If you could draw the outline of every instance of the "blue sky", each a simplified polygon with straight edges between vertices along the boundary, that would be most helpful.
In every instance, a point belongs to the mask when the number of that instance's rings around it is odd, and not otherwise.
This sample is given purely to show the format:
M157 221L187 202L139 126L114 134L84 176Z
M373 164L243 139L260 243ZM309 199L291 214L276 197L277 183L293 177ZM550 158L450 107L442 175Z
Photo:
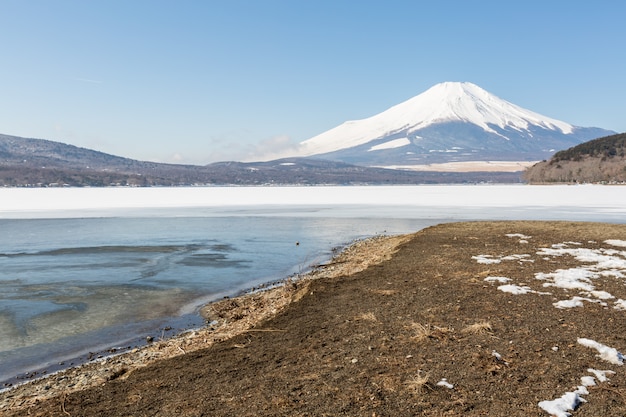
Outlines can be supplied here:
M53 140L137 159L204 164L215 161L247 159L300 142L347 121L369 117L412 97L443 81L469 81L504 99L547 116L581 126L594 126L626 132L626 33L623 28L626 2L604 1L585 2L528 0L523 2L484 1L252 0L197 1L123 0L0 0L0 133Z

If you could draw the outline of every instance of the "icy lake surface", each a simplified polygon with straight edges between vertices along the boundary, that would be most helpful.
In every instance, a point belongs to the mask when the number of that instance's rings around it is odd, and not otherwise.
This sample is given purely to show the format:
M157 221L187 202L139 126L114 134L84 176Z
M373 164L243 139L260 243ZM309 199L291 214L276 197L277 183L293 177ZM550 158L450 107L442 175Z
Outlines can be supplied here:
M203 303L305 270L332 257L332 249L366 236L412 232L437 223L464 220L496 220L513 219L626 222L626 188L605 186L561 186L483 185L473 186L304 187L99 188L0 189L0 383L22 373L64 362L113 346L132 346L147 335L168 336L163 329L171 327L173 332L203 324L195 311Z

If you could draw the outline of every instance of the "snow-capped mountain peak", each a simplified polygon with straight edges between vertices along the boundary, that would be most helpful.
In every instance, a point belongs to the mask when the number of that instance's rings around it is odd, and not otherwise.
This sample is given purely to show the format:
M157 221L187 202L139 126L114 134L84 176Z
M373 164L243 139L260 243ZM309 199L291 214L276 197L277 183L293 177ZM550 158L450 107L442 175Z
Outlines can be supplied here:
M406 105L408 110L416 116L420 113L422 121L414 126L418 128L444 121L464 121L480 126L486 131L495 132L488 125L494 125L501 128L512 127L520 129L527 129L530 124L541 126L551 130L559 130L565 134L573 132L573 125L550 118L522 108L495 96L474 84L466 82L446 82L435 85L424 93L395 107Z
M362 120L350 121L301 143L300 156L324 154L365 144L369 142L387 137L408 137L420 130L434 125L452 122L468 123L477 126L488 133L508 139L503 130L528 131L531 127L543 129L566 135L571 134L575 127L565 122L550 118L520 107L493 95L476 85L468 82L446 82L435 85L421 94L376 115Z

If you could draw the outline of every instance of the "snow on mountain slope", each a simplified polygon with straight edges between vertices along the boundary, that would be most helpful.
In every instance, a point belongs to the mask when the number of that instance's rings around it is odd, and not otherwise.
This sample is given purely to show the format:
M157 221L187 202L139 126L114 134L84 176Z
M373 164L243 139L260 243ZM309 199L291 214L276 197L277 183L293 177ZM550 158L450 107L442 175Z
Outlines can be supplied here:
M407 138L400 138L402 139L397 139L393 140L377 145L371 147L368 151L373 151L385 149L390 149L397 148L405 146L410 145L411 141Z
M374 140L397 135L406 136L429 126L452 122L468 123L479 127L487 133L494 134L508 140L502 130L528 131L531 127L543 129L566 135L571 134L575 127L565 122L550 118L520 107L493 95L474 84L466 82L444 82L434 86L423 93L372 117L355 121L349 121L301 143L299 156L308 156L329 153L362 145Z

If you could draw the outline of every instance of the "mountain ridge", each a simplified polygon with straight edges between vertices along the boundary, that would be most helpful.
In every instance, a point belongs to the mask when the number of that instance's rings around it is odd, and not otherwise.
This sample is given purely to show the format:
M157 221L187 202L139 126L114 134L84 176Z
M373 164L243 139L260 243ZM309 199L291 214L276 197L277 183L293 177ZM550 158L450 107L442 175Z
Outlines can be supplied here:
M557 151L600 136L616 133L605 129L580 127L528 110L502 99L471 83L445 82L436 85L420 94L371 117L349 121L302 142L294 156L311 156L368 166L409 165L480 160L511 160L534 161L544 159Z
M520 172L474 172L470 173L442 172L414 172L357 166L345 163L311 158L288 158L264 162L249 163L229 161L218 162L203 166L168 164L135 160L49 140L26 138L0 134L0 187L97 186L214 186L227 185L250 186L273 185L359 185L443 183L504 182L520 182Z

